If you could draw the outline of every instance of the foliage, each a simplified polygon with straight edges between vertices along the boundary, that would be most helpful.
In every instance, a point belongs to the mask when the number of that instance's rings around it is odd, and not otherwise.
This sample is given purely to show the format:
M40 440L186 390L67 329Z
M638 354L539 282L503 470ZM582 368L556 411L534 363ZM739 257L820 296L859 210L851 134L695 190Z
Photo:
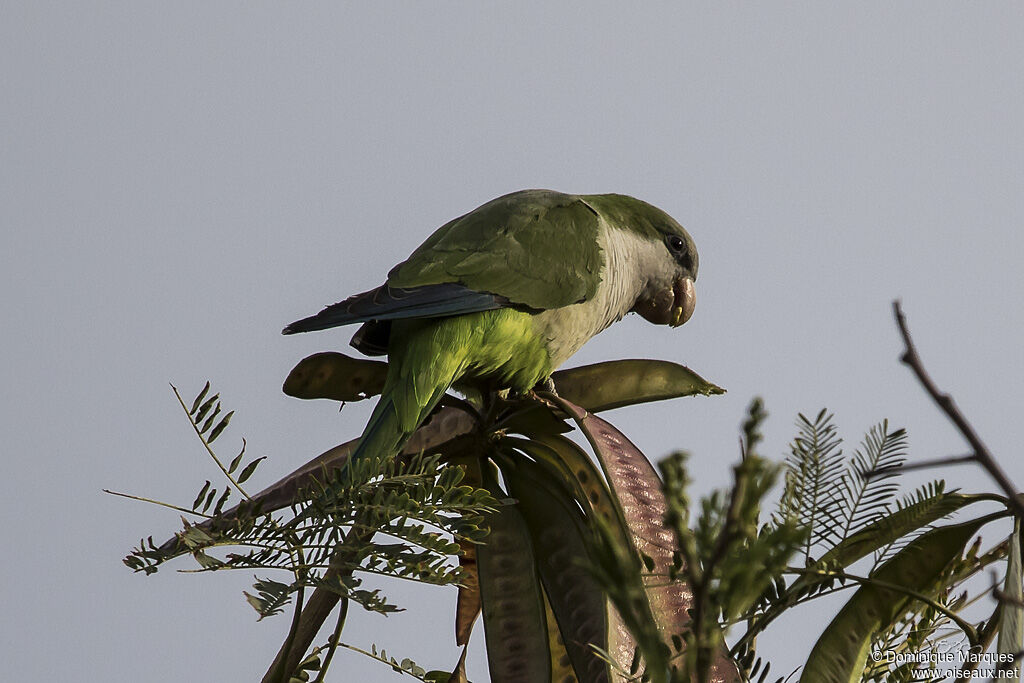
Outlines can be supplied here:
M687 456L679 452L660 462L668 511L666 518L677 543L667 580L685 585L693 594L686 630L671 635L669 650L658 641L657 617L645 618L644 613L658 613L652 602L644 603L639 575L654 568L646 557L643 569L615 547L613 535L607 534L598 574L639 645L630 667L618 667L622 679L689 681L723 680L712 668L732 628L741 632L728 654L739 666L740 680L781 681L787 677L770 678L771 665L755 651L755 640L780 614L832 593L849 589L855 592L818 641L801 674L804 681L895 681L928 680L936 674L937 649L986 648L1001 627L1001 604L982 622L972 622L960 614L989 590L969 597L965 583L1007 558L1006 542L980 554L980 540L970 543L982 526L1009 513L1001 496L948 493L940 480L901 497L897 481L906 450L906 433L883 422L871 428L852 457L843 460L838 430L826 410L813 419L799 416L797 434L783 467L784 489L773 515L763 524L758 516L779 471L754 453L764 412L756 400L744 424L741 456L730 491L716 491L694 505L688 496ZM937 524L970 503L999 502L1002 509L955 524ZM931 664L870 659L872 652L934 656ZM794 553L802 557L804 567L786 565ZM859 561L869 562L864 576L852 571ZM1008 581L1007 585L1019 586L1019 569ZM960 660L965 671L978 663ZM666 673L652 669L666 661Z
M717 491L701 501L700 512L693 526L690 521L691 504L686 489L689 480L685 470L685 457L679 453L661 462L669 510L667 520L677 539L679 549L669 579L686 581L694 593L693 619L688 631L683 635L685 661L680 681L695 676L702 681L709 677L713 653L724 645L724 629L748 613L772 580L782 572L790 556L808 532L789 517L777 524L761 526L759 522L760 506L776 480L778 469L754 453L753 446L760 438L758 427L763 417L758 400L751 405L750 418L745 426L746 437L742 460L734 469L734 483L728 497Z
M173 545L158 548L149 537L123 559L127 567L150 574L183 550L192 555L202 572L235 569L255 571L285 570L293 576L286 582L258 577L247 599L261 618L280 613L304 587L325 587L370 610L385 613L400 609L377 590L362 590L360 574L379 574L439 585L457 584L465 580L465 572L453 559L459 555L458 541L480 542L486 534L482 516L498 506L486 491L464 484L464 469L439 463L439 456L418 455L387 461L365 460L312 481L287 513L261 512L258 505L242 506L229 517L217 517L233 488L249 502L253 500L242 486L262 459L253 460L239 471L245 448L225 467L211 446L219 435L231 413L213 428L211 421L220 411L219 395L208 399L209 382L186 412L202 443L229 481L222 494L207 480L200 489L188 512L220 523L197 525L185 519ZM331 551L346 539L348 552L341 563L332 564ZM367 528L388 538L386 542L375 542L354 532ZM212 554L232 547L235 551Z
M654 467L630 440L594 412L653 400L723 391L680 365L630 359L561 371L554 376L557 393L447 397L398 458L347 462L354 441L330 450L254 497L243 487L263 459L245 460L245 444L227 464L212 450L231 420L207 384L190 406L177 397L201 443L227 482L222 487L205 480L190 505L170 507L190 517L175 537L159 545L149 536L124 561L131 569L150 574L180 554L192 555L200 572L239 569L258 573L249 601L261 618L292 611L290 634L264 681L323 681L338 648L364 654L406 676L424 681L466 681L465 648L452 671L428 671L411 661L340 641L349 603L383 614L401 609L362 581L368 574L459 587L456 627L459 645L466 646L476 617L483 615L492 681L576 681L580 683L784 680L756 650L756 638L784 612L845 589L853 593L809 656L802 681L919 681L919 665L870 661L869 652L930 652L959 635L966 646L985 647L999 634L1002 651L1020 648L1020 550L1014 539L984 550L973 539L984 524L1008 514L1006 498L947 491L940 480L908 494L898 487L908 445L905 432L883 421L871 429L848 459L832 415L825 410L797 420L797 433L781 466L758 455L765 410L755 399L741 429L741 448L730 489L692 500L686 453L674 453ZM359 400L378 393L386 365L331 353L302 360L284 384L287 393L305 398ZM966 594L965 582L1005 560L1012 557L996 610L979 623L961 614L976 598ZM334 633L325 644L311 646L320 625L305 608L328 592L341 607ZM998 510L951 524L942 521L981 501L998 504ZM777 505L768 503L779 481L783 488ZM575 429L586 445L568 438Z
M685 395L722 392L684 367L657 361L620 361L555 373L561 408L534 397L483 396L469 403L452 398L412 439L420 448L389 461L346 462L348 444L298 470L256 497L241 486L261 461L244 464L244 449L225 466L210 445L225 429L208 421L219 412L219 397L208 399L208 384L190 408L178 397L204 447L228 481L225 491L239 492L242 501L226 510L227 495L206 480L191 506L168 506L193 517L174 538L158 546L150 536L124 560L133 569L151 574L171 558L190 553L202 571L242 569L263 573L283 570L288 579L259 575L247 599L262 619L293 608L293 626L283 650L302 655L267 674L271 680L317 672L321 680L340 639L307 652L300 637L305 588L324 589L342 595L342 616L350 601L379 613L399 609L376 590L362 589L360 579L368 573L460 587L460 632L465 640L481 606L492 651L492 677L500 681L502 665L512 672L524 661L541 662L539 677L566 675L582 680L610 680L609 666L591 648L608 646L606 597L580 559L590 556L598 519L619 522L619 537L626 538L623 507L583 449L561 434L570 429L562 420L580 410L567 398L580 400L591 411ZM300 363L284 386L289 393L354 400L377 390L381 364L320 353ZM503 665L497 652L512 641L524 647ZM619 465L646 459L634 448ZM656 490L659 482L651 469L645 484ZM464 677L464 658L452 675ZM464 548L472 548L475 561L468 561ZM321 663L309 653L326 653ZM598 419L588 413L586 425Z
M785 486L770 527L794 521L806 532L801 549L805 567L791 567L780 573L745 618L746 630L732 650L741 662L752 664L754 638L783 612L828 594L856 587L855 593L825 630L806 662L801 681L920 680L921 667L916 663L869 660L868 653L915 653L924 659L938 647L947 648L951 630L961 633L968 647L983 647L985 635L979 624L971 624L959 614L974 601L963 592L964 583L1006 556L1000 547L979 557L976 544L962 556L972 538L984 524L1006 515L1005 499L991 495L968 495L947 491L940 479L901 497L898 479L906 454L906 433L903 429L891 430L886 420L871 428L850 460L843 460L840 439L831 414L822 409L813 420L801 415L786 463ZM1001 502L1004 509L954 525L935 526L938 522L970 504L985 501ZM874 555L863 576L851 568L868 555Z

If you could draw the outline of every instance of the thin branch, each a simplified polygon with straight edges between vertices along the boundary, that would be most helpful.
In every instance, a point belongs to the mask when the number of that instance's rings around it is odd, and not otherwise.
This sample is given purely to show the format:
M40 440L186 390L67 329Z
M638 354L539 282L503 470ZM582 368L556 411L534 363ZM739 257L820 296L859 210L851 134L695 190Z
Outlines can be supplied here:
M897 474L902 473L907 471L960 464L971 463L977 461L975 454L970 454L959 456L953 456L912 463L906 463L899 465L874 469L865 473L865 477L869 479L885 475L892 473Z
M278 671L293 672L301 662L321 627L335 607L342 598L340 594L324 586L318 586L303 607L294 636L283 644L270 668L263 679L263 683L274 683L279 680L275 675ZM357 561L358 547L370 541L373 534L368 532L364 535L351 531L340 544L333 553L332 566L325 575L324 580L340 579L351 574L351 566Z
M798 574L804 574L826 578L834 577L843 580L848 580L861 585L875 587L901 593L930 607L949 619L961 629L973 646L978 643L979 636L974 626L954 612L936 600L924 594L901 585L892 583L873 577L862 577L839 570L820 570L797 568L786 568L786 571Z
M214 453L210 444L204 436L198 424L193 420L192 415L181 396L177 388L172 383L171 386L174 394L182 408L185 412L194 430L208 453L231 484L247 501L251 503L253 499L242 487L239 482L235 479L217 455Z
M343 598L341 602L341 608L334 632L329 642L329 648L326 654L319 673L314 683L323 683L327 671L339 644L341 634L347 617L349 602L348 598Z
M899 360L910 367L926 391L962 434L973 449L971 459L981 465L993 478L1008 497L1008 503L1018 518L1024 519L1024 506L1018 498L1018 491L977 434L972 426L959 410L951 396L938 388L926 371L914 345L899 300L893 302L894 315L906 348Z
M303 610L304 602L305 586L300 583L294 601L292 617L283 647L289 649L297 635ZM287 664L286 660L282 658L274 664L276 664L271 674L274 680L283 681L288 680L285 676L289 672L284 668ZM299 576L298 572L294 572L297 578Z
M284 676L295 669L299 662L289 660L286 654L295 650L294 645L301 626L301 618L307 614L307 608L300 609L304 595L305 570L293 567L292 571L300 587L297 593L295 610L288 634L280 652L263 680L278 681L286 680ZM177 388L171 383L173 392L194 430L207 452L230 483L245 499L250 504L254 504L253 499L215 453L181 396ZM293 542L287 552L293 559L293 565L301 568L305 563L304 550L293 530L289 535ZM269 525L279 532L285 531L272 517L268 516ZM309 641L302 647L302 654L308 649Z
M1024 600L1007 594L998 588L993 586L991 589L993 598L1002 603L1005 603L1017 607L1024 607Z
M389 661L380 655L365 650L353 645L339 641L338 646L342 647L347 649L364 655L372 659L388 666L397 673L406 675L421 681L425 680L424 678L411 671L397 667Z
M126 498L134 500L153 504L175 510L182 513L204 517L211 520L214 516L200 512L153 499L120 492L107 489L102 489L103 492L112 495Z

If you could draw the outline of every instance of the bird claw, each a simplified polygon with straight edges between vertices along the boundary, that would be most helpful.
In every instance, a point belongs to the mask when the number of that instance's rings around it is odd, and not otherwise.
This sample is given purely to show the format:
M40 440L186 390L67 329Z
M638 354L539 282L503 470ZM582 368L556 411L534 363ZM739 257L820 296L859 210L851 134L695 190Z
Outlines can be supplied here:
M553 379L549 376L542 380L535 388L540 387L542 391L549 393L555 396L559 396L555 386Z
M505 388L494 392L495 397L500 401L505 402L524 399L528 399L537 401L551 405L550 401L540 396L541 393L551 394L557 397L558 395L553 381L549 376L536 384L533 388L523 392L518 392L514 391L509 388Z
M556 390L554 382L549 377L536 384L531 390L527 392L527 397L548 407L555 410L559 408L557 404L548 398L548 395L558 398L559 396Z

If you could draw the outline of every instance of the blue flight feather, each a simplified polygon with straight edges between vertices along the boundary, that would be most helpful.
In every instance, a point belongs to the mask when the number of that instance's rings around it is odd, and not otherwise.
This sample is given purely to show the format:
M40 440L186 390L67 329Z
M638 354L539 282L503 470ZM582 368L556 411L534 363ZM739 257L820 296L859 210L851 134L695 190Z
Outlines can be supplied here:
M445 283L409 288L400 288L383 285L373 290L352 296L343 301L326 307L316 315L293 322L283 329L283 335L326 329L338 326L369 321L450 316L503 308L511 305L506 298L486 292L475 291L457 283Z

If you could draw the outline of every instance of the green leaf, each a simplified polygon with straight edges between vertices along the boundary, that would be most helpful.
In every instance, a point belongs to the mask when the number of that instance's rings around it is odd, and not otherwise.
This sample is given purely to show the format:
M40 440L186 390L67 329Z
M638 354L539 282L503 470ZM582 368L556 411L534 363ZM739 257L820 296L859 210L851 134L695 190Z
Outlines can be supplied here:
M320 658L320 648L317 648L302 661L297 668L302 671L317 671L321 670L322 664Z
M423 680L427 683L468 683L468 679L463 671L457 669L452 672L437 670L430 671L423 675Z
M211 385L209 381L207 381L204 386L200 393L196 397L189 412L190 415L194 414L211 388Z
M684 366L666 361L654 360L615 360L558 371L552 375L559 396L592 412L597 412L635 404L693 395L705 395L724 394L725 390L705 380Z
M245 452L246 445L246 441L243 437L242 446L240 451L236 457L231 461L228 467L228 473L230 474L234 472L240 464Z
M208 494L202 508L202 512L206 513L210 507L217 493L216 488L211 488Z
M283 385L283 391L287 395L303 399L315 399L320 398L352 403L381 393L387 371L387 363L353 358L337 352L325 352L312 355L299 362L290 372Z
M807 567L811 570L841 569L848 567L870 553L886 547L972 503L999 500L997 496L986 494L964 494L944 492L940 489L930 495L919 495L917 499L884 517L877 519L841 542ZM766 623L797 603L801 597L830 584L834 579L812 574L806 574L799 577L769 609L761 620ZM745 635L738 644L744 643L749 637Z
M213 514L216 515L220 514L224 505L227 501L229 497L231 491L230 487L225 487L223 493L216 503L213 510Z
M779 504L780 517L796 518L807 530L803 554L809 564L814 546L832 546L842 538L840 531L842 506L841 486L844 472L844 462L841 449L842 440L838 436L832 415L823 408L813 420L800 413L797 422L798 434L790 446L790 453L786 458L787 469L784 492Z
M243 591L243 596L244 594L246 600L258 613L262 613L263 601L259 598L251 594L246 591Z
M220 560L207 554L202 550L196 550L192 553L194 558L200 565L204 569L218 569L224 567L224 563Z
M319 490L325 473L337 472L346 466L349 456L358 443L358 439L354 439L327 450L265 489L251 500L244 501L222 513L225 519L249 515L254 508L265 513L288 507L298 500L305 500L305 490ZM461 409L446 407L433 414L426 423L417 430L406 444L404 454L442 451L447 453L461 442L461 438L475 429L477 425L475 419ZM159 549L166 561L186 551L174 536L160 545ZM206 520L201 526L208 527L216 522Z
M1009 539L1009 544L1006 575L1004 581L1003 593L1009 599L1003 602L998 630L997 651L1001 654L1016 655L1024 646L1024 609L1020 604L1024 597L1024 573L1022 569L1020 536L1021 532L1020 518L1015 518L1013 531ZM1001 680L1020 680L1018 668L1012 678L1001 678Z
M187 548L191 549L198 546L207 545L213 542L215 538L202 528L197 526L186 523L186 528L177 535Z
M206 400L199 408L197 412L192 416L193 421L197 426L203 421L210 410L219 399L219 394L215 394L215 395Z
M871 577L882 584L866 584L861 586L827 627L815 645L805 665L801 680L819 683L854 683L860 681L868 657L873 635L888 627L907 610L913 600L907 593L883 586L897 586L913 592L930 595L934 592L936 582L951 563L960 557L965 547L979 528L994 518L990 515L968 522L936 528L918 538L882 566Z
M867 525L859 532L849 537L828 551L811 566L847 567L868 554L886 546L906 535L935 522L972 503L993 500L992 496L984 494L965 494L940 492L934 495L922 498L894 512Z
M213 425L216 418L220 413L222 409L222 405L218 401L214 409L200 429L200 434L205 434ZM206 442L210 442L208 438Z
M211 480L206 480L204 485L199 492L193 503L191 507L192 510L196 510L202 502L208 491L211 485Z
M231 418L234 414L234 411L229 411L224 417L212 430L209 435L207 441L209 443L213 443L229 424Z
M237 481L239 484L243 483L252 475L259 464L263 460L268 456L261 456L248 464L242 471L239 476Z
M890 431L887 419L871 428L852 458L843 477L841 489L841 515L844 521L839 538L845 538L859 530L869 523L890 513L892 499L900 488L894 480L898 475L900 466L906 460L907 438L905 429Z
M253 586L258 592L258 597L243 591L247 601L259 614L258 620L281 613L290 600L290 596L295 587L269 579L261 579L257 578Z

